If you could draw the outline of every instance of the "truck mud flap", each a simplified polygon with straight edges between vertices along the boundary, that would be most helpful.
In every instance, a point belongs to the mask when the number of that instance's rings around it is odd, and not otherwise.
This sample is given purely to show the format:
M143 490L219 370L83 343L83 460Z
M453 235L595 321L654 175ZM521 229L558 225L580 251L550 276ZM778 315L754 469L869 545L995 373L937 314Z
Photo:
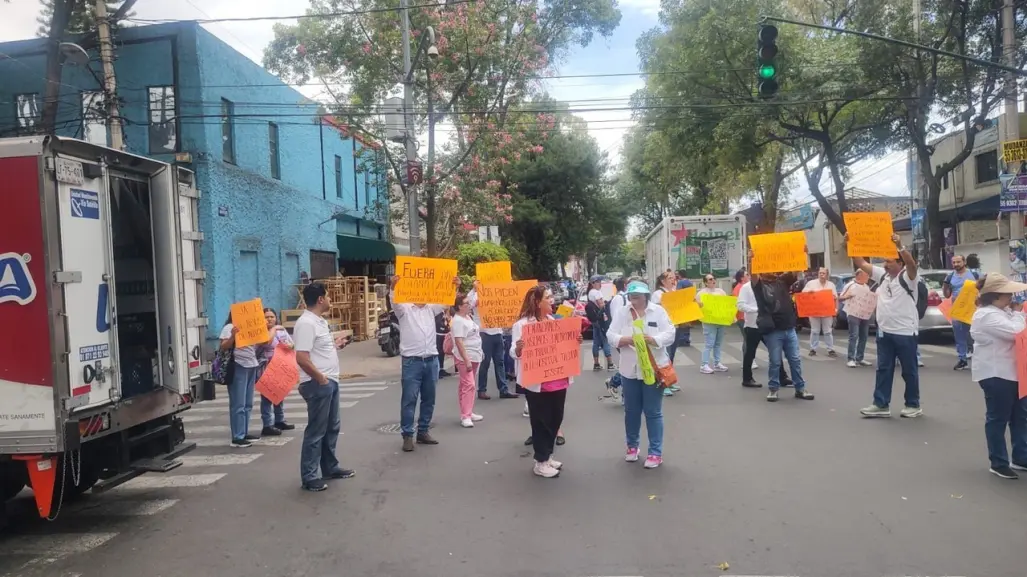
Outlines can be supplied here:
M93 494L98 494L108 491L129 481L147 472L156 472L161 473L170 471L182 465L182 461L176 458L196 449L196 444L192 442L183 442L172 451L152 458L142 459L130 463L130 469L111 478L99 481L92 489Z

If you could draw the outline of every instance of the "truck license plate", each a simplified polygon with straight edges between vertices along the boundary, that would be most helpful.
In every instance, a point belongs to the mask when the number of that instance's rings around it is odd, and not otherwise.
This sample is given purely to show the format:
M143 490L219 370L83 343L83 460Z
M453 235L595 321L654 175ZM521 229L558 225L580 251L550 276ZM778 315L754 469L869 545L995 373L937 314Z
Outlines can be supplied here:
M56 162L56 177L59 182L71 185L82 185L84 181L84 175L82 163L77 161L57 157Z
M384 335L385 334L390 334L391 330L391 327L383 327L379 329L379 333Z

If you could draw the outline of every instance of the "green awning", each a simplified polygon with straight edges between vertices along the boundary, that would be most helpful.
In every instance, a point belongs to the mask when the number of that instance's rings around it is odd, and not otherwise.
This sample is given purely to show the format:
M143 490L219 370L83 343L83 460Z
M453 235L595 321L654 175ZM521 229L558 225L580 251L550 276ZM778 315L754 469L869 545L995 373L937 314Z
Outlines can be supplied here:
M377 262L393 262L396 257L396 249L391 243L374 239L351 236L337 235L337 244L340 261Z

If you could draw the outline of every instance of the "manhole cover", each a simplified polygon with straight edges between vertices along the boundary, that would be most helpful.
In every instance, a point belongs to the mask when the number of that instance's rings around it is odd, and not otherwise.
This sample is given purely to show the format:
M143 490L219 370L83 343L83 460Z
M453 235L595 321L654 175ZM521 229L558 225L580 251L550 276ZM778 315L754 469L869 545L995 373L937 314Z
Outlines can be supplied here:
M397 434L401 432L401 423L391 423L389 424L381 425L375 429L377 432L385 434ZM429 430L435 428L436 425L433 421L429 426Z

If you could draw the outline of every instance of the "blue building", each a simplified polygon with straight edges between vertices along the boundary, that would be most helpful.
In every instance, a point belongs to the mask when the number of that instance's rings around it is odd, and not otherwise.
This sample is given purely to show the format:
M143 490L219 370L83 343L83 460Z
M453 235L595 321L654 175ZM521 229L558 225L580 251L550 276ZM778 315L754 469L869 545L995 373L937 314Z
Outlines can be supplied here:
M377 151L344 125L323 114L319 106L193 22L122 28L117 32L115 69L126 150L188 167L196 173L201 196L200 228L205 234L202 262L207 273L206 295L209 337L215 338L232 302L261 297L267 307L295 309L299 297L295 288L304 273L312 278L330 277L340 270L349 275L384 275L396 252L388 240L388 186ZM34 133L41 127L45 78L45 38L0 44L0 136ZM89 68L65 64L63 68L56 124L58 134L107 145L109 138L99 77L101 66L94 50Z

